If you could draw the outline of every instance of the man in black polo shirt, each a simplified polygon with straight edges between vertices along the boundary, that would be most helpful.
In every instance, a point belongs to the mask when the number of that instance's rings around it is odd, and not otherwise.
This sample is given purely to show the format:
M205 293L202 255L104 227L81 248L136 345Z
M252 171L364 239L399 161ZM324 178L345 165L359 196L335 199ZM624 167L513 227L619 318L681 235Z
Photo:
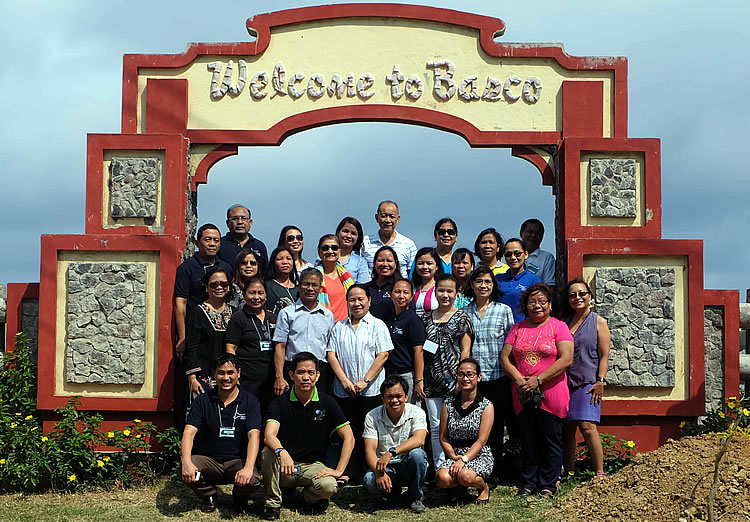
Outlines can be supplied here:
M238 386L239 372L239 359L233 354L225 353L218 357L215 363L216 388L200 395L193 401L183 434L181 448L181 473L183 481L202 499L200 509L204 512L213 512L216 508L216 485L233 483L233 507L240 512L246 511L248 498L253 489L260 487L260 478L254 468L260 444L260 430L261 420L259 403L253 396Z
M261 457L266 508L264 514L266 521L279 519L282 499L281 488L302 486L304 502L315 512L324 512L328 505L328 500L337 490L337 478L341 477L349 461L354 445L353 432L339 405L330 395L318 392L315 385L320 375L317 357L310 352L301 352L294 356L291 365L290 375L293 385L289 391L275 398L269 406L264 436L264 446ZM343 442L340 457L336 469L327 468L323 463L330 438L335 429Z
M221 238L221 246L218 257L233 267L239 252L243 249L250 249L261 262L264 268L268 262L268 257L266 247L264 243L249 233L253 223L250 211L247 207L238 204L230 206L227 212L227 217L226 222L228 229L228 233Z

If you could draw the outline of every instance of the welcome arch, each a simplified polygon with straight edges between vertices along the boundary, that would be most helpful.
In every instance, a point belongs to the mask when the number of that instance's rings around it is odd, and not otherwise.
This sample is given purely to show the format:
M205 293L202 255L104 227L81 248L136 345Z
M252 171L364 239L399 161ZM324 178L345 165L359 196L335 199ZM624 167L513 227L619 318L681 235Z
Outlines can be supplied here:
M608 401L602 406L605 430L638 442L640 449L650 449L677 433L680 420L703 414L707 396L735 394L738 387L738 292L703 289L703 246L700 240L666 240L661 238L660 140L627 137L627 62L625 58L571 57L560 46L501 43L504 23L499 19L431 7L388 4L350 4L303 8L259 15L246 20L253 42L190 45L185 53L173 55L124 55L121 133L88 135L85 235L42 235L41 257L38 406L49 411L76 395L82 395L82 408L103 410L112 426L134 414L162 425L172 422L172 293L175 271L194 231L196 186L207 181L210 167L242 146L278 145L290 134L318 126L347 122L384 121L423 125L461 135L473 147L511 147L513 154L533 163L556 195L560 281L582 274L592 285L600 312L611 321L614 344ZM720 315L722 371L705 372L704 317L707 309Z

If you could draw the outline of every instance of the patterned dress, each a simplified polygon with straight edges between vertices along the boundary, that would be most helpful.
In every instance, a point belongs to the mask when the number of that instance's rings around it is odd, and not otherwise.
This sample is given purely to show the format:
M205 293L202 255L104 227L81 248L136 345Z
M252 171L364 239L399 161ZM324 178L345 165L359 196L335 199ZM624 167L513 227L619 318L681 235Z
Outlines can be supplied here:
M423 318L427 340L431 341L439 346L435 354L424 351L425 378L424 387L426 396L432 398L451 397L455 392L458 365L461 354L461 337L467 332L473 340L474 334L473 325L468 315L463 310L457 310L448 321L437 323L432 319L432 313L426 313Z
M457 455L462 455L466 453L478 438L482 415L486 407L492 403L478 393L473 403L466 409L461 408L460 401L457 397L452 397L444 401L448 415L447 432L448 438ZM494 459L489 444L485 444L476 457L468 462L465 467L475 472L484 479L488 478L493 471ZM447 458L441 463L440 468L450 468L454 462Z

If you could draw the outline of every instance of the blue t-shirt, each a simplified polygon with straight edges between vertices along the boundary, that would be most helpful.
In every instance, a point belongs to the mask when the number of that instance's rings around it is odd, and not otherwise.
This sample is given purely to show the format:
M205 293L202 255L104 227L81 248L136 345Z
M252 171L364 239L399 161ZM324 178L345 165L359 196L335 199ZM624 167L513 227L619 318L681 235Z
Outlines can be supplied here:
M513 313L514 322L518 322L526 319L525 310L520 312L519 307L521 294L528 288L536 284L541 282L541 279L527 270L521 272L515 276L512 276L510 270L504 273L498 274L495 277L499 287L500 293L500 302L510 307Z
M388 325L394 348L391 352L385 364L385 369L395 373L405 373L414 371L414 346L420 346L424 345L426 337L423 322L412 308L407 308L405 311L397 315Z
M252 395L240 387L238 397L226 406L219 400L217 389L198 395L192 403L186 423L197 428L198 432L195 437L192 454L203 455L222 462L240 458L245 460L248 442L248 432L255 429L261 430L261 420L260 407L257 399ZM234 428L232 436L225 436L221 436L222 427L227 435L227 428Z

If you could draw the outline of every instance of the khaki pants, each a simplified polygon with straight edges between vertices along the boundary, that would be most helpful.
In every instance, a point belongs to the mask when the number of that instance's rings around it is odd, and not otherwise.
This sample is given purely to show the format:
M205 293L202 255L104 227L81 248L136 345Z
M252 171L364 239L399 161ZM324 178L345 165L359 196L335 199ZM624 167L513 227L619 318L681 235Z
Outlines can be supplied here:
M215 486L221 484L234 484L233 491L233 495L242 496L251 496L261 487L261 479L256 469L253 472L253 477L249 485L243 486L239 486L234 483L236 473L241 470L245 462L241 459L235 459L221 463L209 457L201 455L191 455L192 462L201 473L201 477L199 481L188 484L201 498L216 495L217 491Z
M261 466L263 477L263 484L265 492L265 504L269 507L281 507L282 499L281 488L303 487L303 497L306 504L310 505L322 499L329 499L337 490L336 479L332 477L314 478L316 474L326 467L320 463L307 463L295 462L295 466L300 466L302 473L290 476L281 474L280 469L280 460L269 447L264 446L261 455Z

